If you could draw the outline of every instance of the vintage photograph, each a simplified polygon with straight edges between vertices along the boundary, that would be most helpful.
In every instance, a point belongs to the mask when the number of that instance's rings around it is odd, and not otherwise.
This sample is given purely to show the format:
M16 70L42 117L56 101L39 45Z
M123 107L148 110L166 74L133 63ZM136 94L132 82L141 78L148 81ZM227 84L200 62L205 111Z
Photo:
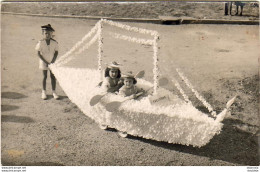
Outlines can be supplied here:
M259 166L259 161L259 86L259 1L211 2L149 1L137 2L11 2L2 1L1 6L1 165L6 166Z

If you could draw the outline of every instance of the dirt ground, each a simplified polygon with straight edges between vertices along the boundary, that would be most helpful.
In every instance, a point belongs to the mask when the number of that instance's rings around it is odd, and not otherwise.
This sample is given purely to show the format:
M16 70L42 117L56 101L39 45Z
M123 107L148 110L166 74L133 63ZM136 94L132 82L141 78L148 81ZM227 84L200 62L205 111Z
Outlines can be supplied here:
M50 80L48 76L47 90L49 95L46 101L41 100L41 86L42 74L38 67L38 60L34 47L41 38L40 25L51 23L55 30L55 38L60 44L60 56L67 51L91 29L97 21L93 20L48 18L2 15L1 20L1 80L1 157L2 165L43 166L94 166L224 166L259 165L259 147L257 133L259 129L258 106L258 90L259 26L251 25L162 25L139 23L125 23L134 26L155 30L160 33L159 48L160 68L161 74L170 77L176 77L175 67L179 67L190 80L194 86L218 112L225 107L225 103L233 96L239 95L232 108L232 115L223 121L224 125L222 132L214 137L206 146L199 148L149 140L137 137L120 138L115 130L101 130L96 123L80 111L75 104L71 103L58 84L57 92L61 95L61 100L54 100L50 94ZM142 69L146 71L145 79L151 80L152 74L151 47L134 45L129 43L114 41L106 36L115 29L105 25L104 42L105 62L115 60L127 65L126 69L133 69L137 71ZM95 47L68 65L76 67L96 67ZM193 95L189 94L195 105L202 110L201 105ZM173 85L169 84L165 87L177 93Z

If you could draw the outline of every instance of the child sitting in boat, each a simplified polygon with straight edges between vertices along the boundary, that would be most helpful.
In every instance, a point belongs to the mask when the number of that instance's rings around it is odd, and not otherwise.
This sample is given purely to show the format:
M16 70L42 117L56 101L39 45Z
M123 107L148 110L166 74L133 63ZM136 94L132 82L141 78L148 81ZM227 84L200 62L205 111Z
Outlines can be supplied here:
M132 72L128 72L127 74L123 74L122 77L124 84L119 90L119 95L126 97L131 96L131 98L136 98L139 94L140 92L140 94L144 93L144 90L140 89L135 85L137 83L137 79L136 81L134 74L133 76Z
M103 82L101 87L105 92L109 92L113 93L119 91L119 90L122 86L123 85L122 81L120 81L121 76L121 72L119 66L120 66L117 62L113 62L109 64L105 70L105 78Z

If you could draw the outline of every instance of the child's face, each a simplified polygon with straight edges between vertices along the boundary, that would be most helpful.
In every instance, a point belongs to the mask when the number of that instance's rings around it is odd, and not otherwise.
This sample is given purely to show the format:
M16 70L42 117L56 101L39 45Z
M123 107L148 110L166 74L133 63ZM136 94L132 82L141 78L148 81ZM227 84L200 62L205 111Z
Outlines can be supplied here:
M44 31L44 34L46 39L50 39L52 35L52 32L50 31Z
M134 84L133 85L134 80L131 78L125 78L124 80L124 84L126 87L127 88L131 88Z
M111 69L109 72L109 76L112 78L117 78L118 74L118 69Z

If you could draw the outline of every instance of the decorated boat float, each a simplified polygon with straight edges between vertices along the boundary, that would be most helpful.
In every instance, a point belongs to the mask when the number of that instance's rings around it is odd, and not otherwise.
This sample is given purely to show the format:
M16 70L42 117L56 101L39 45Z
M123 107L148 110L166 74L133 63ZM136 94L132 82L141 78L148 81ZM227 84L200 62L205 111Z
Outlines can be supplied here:
M206 145L215 135L220 133L223 126L222 121L228 113L230 107L234 101L235 97L228 101L222 112L218 114L214 111L210 104L198 93L180 69L176 70L181 78L192 91L195 95L206 107L209 111L210 115L202 112L194 107L188 97L183 90L177 80L169 79L176 87L184 98L181 98L161 86L168 80L164 78L160 78L158 63L158 51L157 42L159 38L158 32L151 30L143 29L108 20L102 19L69 51L58 59L55 63L49 66L59 82L60 85L70 100L80 108L84 114L93 119L102 129L111 128L117 129L122 137L126 137L128 134L131 135L170 143L186 145L191 145L195 147L200 147ZM152 90L152 94L141 95L136 99L127 99L112 93L103 94L101 89L96 85L101 81L103 76L102 63L103 43L102 38L102 30L105 24L106 24L126 30L130 32L134 32L151 35L153 39L142 39L119 34L116 33L112 35L115 38L142 44L152 45L153 49L153 83L141 78L137 78L137 86L146 90ZM83 68L76 68L65 66L65 64L74 59L74 54L78 54L88 49L96 41L98 42L97 69ZM99 97L97 102L93 103L94 98Z

